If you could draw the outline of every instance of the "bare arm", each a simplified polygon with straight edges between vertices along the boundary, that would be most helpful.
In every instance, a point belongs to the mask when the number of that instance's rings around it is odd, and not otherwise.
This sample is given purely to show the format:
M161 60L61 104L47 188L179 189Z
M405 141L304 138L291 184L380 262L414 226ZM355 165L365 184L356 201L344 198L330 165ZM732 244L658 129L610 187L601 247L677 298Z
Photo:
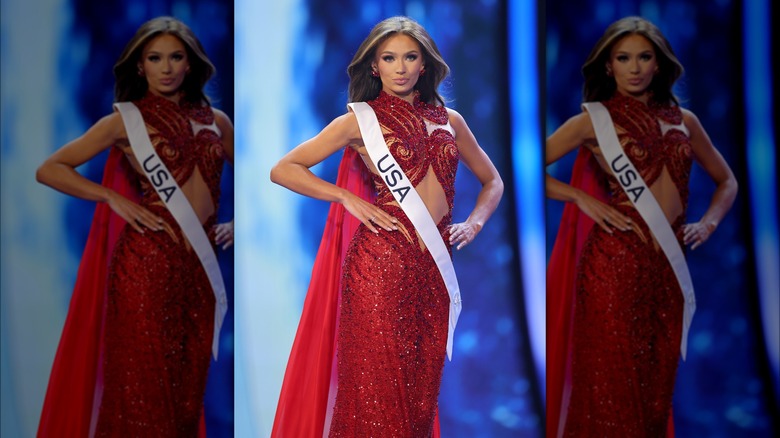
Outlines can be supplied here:
M738 184L732 171L720 153L714 146L699 120L693 113L687 110L683 110L684 122L690 132L690 140L694 158L714 181L716 185L709 207L699 221L685 225L684 244L692 244L691 248L695 249L706 241L715 230L732 206L736 197L738 189Z
M222 135L221 141L226 154L227 161L232 165L234 161L234 128L228 116L223 112L215 108L212 108L215 116L215 121Z
M630 229L631 220L612 207L593 197L581 190L557 179L547 174L545 184L547 197L562 201L575 203L581 211L590 217L602 228L609 233L613 232L611 226L624 231ZM547 165L551 164L581 145L587 140L595 138L595 133L592 126L590 118L587 112L582 112L568 120L549 136L546 142L545 156Z
M100 202L105 202L137 231L143 232L142 226L155 230L161 230L162 220L144 208L111 190L82 176L74 169L113 145L119 140L127 138L123 123L119 114L115 112L101 119L91 127L81 136L63 146L48 158L38 169L36 173L36 180L61 192L84 199Z
M233 166L234 154L234 131L233 126L228 116L220 110L212 107L215 117L215 121L222 135L221 139L226 158L229 163ZM214 225L215 237L215 244L225 250L234 244L234 220Z
M481 147L463 118L458 112L448 108L450 122L455 132L456 143L462 161L478 179L483 186L479 194L474 208L465 222L453 225L451 229L450 240L451 245L457 244L456 249L460 249L472 241L480 231L498 206L503 193L503 182L497 170L490 159Z
M353 215L373 232L378 232L375 224L389 231L396 229L395 219L379 208L363 200L356 195L316 176L310 171L310 167L314 166L346 145L363 143L355 115L350 112L335 119L314 137L302 143L284 156L271 170L271 181L300 194L325 201L341 203Z

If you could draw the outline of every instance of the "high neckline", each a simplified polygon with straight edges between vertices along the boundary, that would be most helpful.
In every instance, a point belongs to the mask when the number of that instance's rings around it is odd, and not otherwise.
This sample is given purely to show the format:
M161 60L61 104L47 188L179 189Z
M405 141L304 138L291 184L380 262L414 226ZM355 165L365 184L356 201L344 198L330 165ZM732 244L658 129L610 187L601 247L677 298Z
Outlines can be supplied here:
M153 93L147 90L145 96L137 102L149 108L154 108L177 112L200 123L208 124L214 121L214 116L210 106L207 102L203 102L201 105L197 105L186 98L182 95L179 100L178 103L166 98Z
M651 94L646 103L630 96L627 96L616 91L608 101L617 105L642 111L651 114L655 117L671 123L678 124L682 121L680 110L678 106L670 103L664 104L656 101Z
M442 106L434 105L422 101L418 90L414 90L414 101L411 103L397 96L388 93L382 90L379 95L374 101L377 104L384 107L397 108L401 108L412 112L425 119L438 124L446 124L448 120L448 114L446 108Z
M420 94L418 90L413 90L413 100L414 101L410 102L398 96L390 94L383 90L380 90L380 93L376 100L383 100L391 104L396 104L405 105L410 107L410 109L418 107L421 102L419 96Z

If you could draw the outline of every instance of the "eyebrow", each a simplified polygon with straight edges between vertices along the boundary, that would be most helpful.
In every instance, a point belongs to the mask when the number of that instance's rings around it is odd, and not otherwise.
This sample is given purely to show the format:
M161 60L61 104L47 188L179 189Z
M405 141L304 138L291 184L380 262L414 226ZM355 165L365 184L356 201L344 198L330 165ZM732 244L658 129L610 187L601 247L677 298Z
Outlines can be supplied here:
M639 52L631 52L624 50L620 50L615 52L615 55L624 54L630 54L635 53L642 54L649 53L654 54L654 51L651 49L647 49Z
M152 50L145 52L145 56L146 55L154 54L161 55L163 52ZM185 50L179 49L177 49L168 53L172 54L181 53L185 53Z
M381 51L381 55L389 54L392 55L396 55L396 52L386 50L382 52ZM412 50L410 51L403 53L407 55L412 54L419 54L419 51L415 50Z

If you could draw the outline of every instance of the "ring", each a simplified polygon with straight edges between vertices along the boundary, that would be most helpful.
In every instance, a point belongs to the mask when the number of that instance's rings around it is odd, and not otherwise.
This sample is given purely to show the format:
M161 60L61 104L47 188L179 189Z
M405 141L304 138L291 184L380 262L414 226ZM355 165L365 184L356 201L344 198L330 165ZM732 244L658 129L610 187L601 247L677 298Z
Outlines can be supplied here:
M376 217L377 216L373 216L367 219L372 222L375 221Z

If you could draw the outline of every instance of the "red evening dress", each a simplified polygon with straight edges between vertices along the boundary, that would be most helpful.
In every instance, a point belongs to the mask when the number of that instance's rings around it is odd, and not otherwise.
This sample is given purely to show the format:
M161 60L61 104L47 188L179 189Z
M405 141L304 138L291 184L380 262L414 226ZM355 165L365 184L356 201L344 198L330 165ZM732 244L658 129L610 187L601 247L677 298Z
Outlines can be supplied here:
M450 297L434 261L417 236L413 226L378 176L370 174L354 150L347 148L337 184L354 190L369 198L360 183L370 179L375 193L374 203L397 219L408 232L399 231L372 233L344 211L340 205L331 208L300 324L285 376L272 434L274 438L311 437L438 437L437 402L446 349ZM378 98L368 103L376 113L389 149L415 187L426 177L438 180L449 210L437 225L443 239L447 241L454 195L454 183L459 157L446 108L427 104L416 98L413 104L382 92ZM320 272L324 259L324 248L341 246L332 254L334 269L344 269L340 281ZM327 306L317 304L325 294L316 283L327 278L332 282ZM332 235L332 224L344 218L345 234ZM315 319L328 321L314 326Z
M548 268L548 411L547 436L656 437L672 434L671 408L682 330L683 297L673 270L645 223L613 176L604 172L588 149L582 147L573 173L572 184L602 199L628 217L640 227L641 234L634 231L607 233L572 205L567 204ZM650 187L661 178L668 178L677 190L683 211L671 224L681 246L692 158L690 143L679 107L645 103L618 94L604 103L614 122L622 148Z
M104 184L115 187L161 218L170 226L169 230L137 232L127 225L104 204L98 205L52 372L39 428L39 436L124 436L196 436L203 433L202 414L214 319L214 296L207 276L195 252L147 179L134 168L118 148L112 148L105 170ZM154 148L180 186L199 178L208 187L215 213L218 205L224 151L211 107L191 104L183 100L181 105L149 93L136 103L143 117ZM208 234L217 219L214 213L203 225ZM84 319L92 325L83 327Z

